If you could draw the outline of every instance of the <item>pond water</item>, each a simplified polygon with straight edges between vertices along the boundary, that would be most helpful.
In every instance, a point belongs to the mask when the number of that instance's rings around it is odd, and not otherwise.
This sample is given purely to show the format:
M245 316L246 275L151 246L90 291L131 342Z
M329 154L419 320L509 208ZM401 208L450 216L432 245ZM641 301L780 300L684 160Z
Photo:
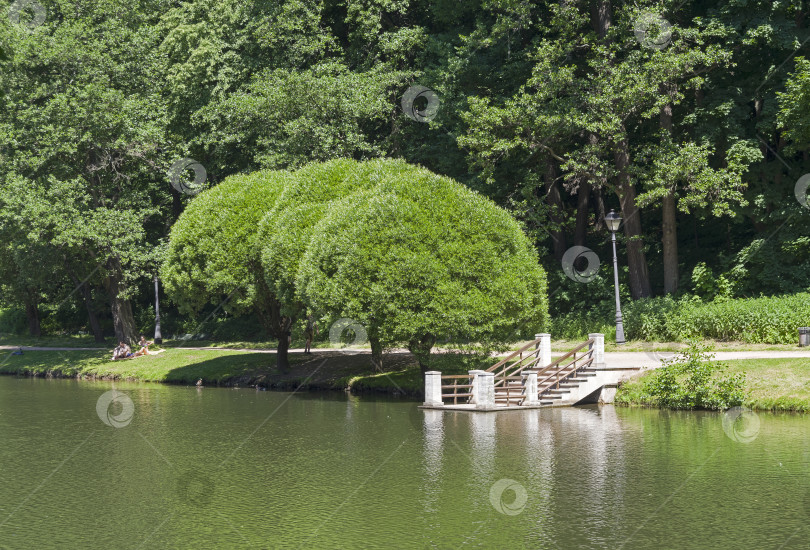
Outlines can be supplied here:
M724 426L722 413L656 411L608 406L486 413L420 411L412 401L362 399L353 396L135 384L111 383L0 377L0 548L200 548L223 547L288 548L720 548L808 548L810 541L810 416L761 414Z

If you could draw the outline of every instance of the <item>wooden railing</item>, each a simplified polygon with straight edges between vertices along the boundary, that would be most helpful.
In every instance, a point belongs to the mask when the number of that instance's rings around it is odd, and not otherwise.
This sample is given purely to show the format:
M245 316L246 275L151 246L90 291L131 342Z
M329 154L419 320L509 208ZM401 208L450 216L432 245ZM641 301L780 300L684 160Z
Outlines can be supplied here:
M537 364L540 359L538 351L533 350L524 357L523 353L539 345L541 339L537 339L528 343L509 355L485 371L494 373L494 384L496 388L507 386L507 380L522 380L520 375L524 370L537 368ZM518 358L517 362L514 358Z
M442 385L442 401L452 398L454 404L458 404L458 398L463 398L463 403L467 403L472 395L472 378L468 375L441 375ZM458 389L467 390L459 394ZM447 392L444 390L452 390L452 392ZM445 385L445 381L450 382ZM465 383L459 383L463 381Z
M538 399L542 393L555 387L559 390L559 384L579 371L591 365L594 360L593 339L587 340L546 366L537 366L541 359L539 350L540 338L526 344L485 371L493 373L493 380L496 393L496 401L519 405L525 397L524 376L528 371L537 373ZM442 402L455 405L469 403L473 394L473 374L464 375L441 375L441 394Z
M553 362L548 366L538 370L538 398L546 391L555 387L559 390L559 383L572 376L579 371L586 368L592 364L594 360L594 354L591 345L595 340L589 339ZM587 346L588 350L582 353L580 357L577 357L577 353ZM566 363L569 358L571 360Z

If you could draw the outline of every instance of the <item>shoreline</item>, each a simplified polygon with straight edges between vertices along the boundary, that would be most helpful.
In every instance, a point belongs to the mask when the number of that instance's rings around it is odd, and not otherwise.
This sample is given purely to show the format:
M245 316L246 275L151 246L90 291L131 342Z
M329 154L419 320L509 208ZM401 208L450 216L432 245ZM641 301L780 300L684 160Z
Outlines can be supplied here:
M0 358L0 374L23 377L113 381L148 382L193 386L200 380L205 387L254 388L277 391L349 392L358 395L385 395L417 401L424 397L424 382L414 357L408 353L390 353L384 356L385 373L374 372L368 352L348 353L315 349L312 355L294 352L289 355L290 369L282 373L275 367L275 354L264 350L246 351L228 349L165 348L162 353L125 361L111 361L107 349L23 351L22 355L3 354ZM784 351L772 352L722 353L735 359L723 357L723 362L729 365L730 371L745 374L750 396L742 404L754 410L810 412L810 352ZM433 355L431 368L447 374L466 374L469 369L491 366L488 357L477 364L470 363L470 358L445 353ZM606 362L637 363L646 367L642 374L654 366L642 364L655 361L658 354L617 352L606 352ZM650 406L633 400L632 387L640 378L634 376L619 388L617 406Z
M361 395L386 395L411 398L415 401L423 397L423 386L418 368L414 369L413 360L407 356L393 354L387 357L388 372L375 373L370 362L370 355L333 352L317 352L312 355L290 354L290 369L282 373L276 368L274 355L263 351L210 350L165 348L165 352L124 361L110 361L107 350L24 350L22 355L9 355L0 361L0 375L34 378L142 382L195 386L200 379L204 387L255 388L273 391L290 391L297 390L333 392L338 391Z

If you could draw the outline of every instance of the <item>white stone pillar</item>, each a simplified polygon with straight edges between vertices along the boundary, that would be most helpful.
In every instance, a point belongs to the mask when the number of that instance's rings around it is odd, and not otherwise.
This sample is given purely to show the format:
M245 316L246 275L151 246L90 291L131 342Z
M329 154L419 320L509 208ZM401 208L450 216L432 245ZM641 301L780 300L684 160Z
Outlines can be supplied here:
M487 371L483 370L469 370L468 373L470 377L471 381L470 383L472 386L469 393L473 394L472 395L469 400L469 403L474 404L478 403L478 390L479 386L478 375Z
M589 346L589 350L593 350L593 361L591 364L591 368L605 368L604 334L598 333L591 333L587 336L594 341Z
M443 406L442 398L441 377L441 372L437 371L429 371L425 373L425 400L422 406L431 407L439 407Z
M540 340L536 347L536 355L539 359L536 368L543 368L551 364L551 342L549 333L541 333L535 334L535 338Z
M524 399L522 404L525 406L532 405L536 405L539 403L538 399L537 372L528 372L523 374L523 390Z
M476 409L483 410L493 410L495 407L494 373L490 372L483 372L479 371L476 376L477 382L477 390Z

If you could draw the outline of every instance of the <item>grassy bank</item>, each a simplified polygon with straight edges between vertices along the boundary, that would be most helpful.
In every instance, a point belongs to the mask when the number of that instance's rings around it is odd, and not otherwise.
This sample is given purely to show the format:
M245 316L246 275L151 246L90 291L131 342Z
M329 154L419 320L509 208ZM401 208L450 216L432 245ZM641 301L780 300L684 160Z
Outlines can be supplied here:
M109 350L24 351L23 355L12 355L9 351L0 355L0 374L87 379L131 380L192 385L202 378L203 384L211 386L257 386L273 389L347 390L357 392L373 392L419 396L423 391L423 381L415 359L408 353L393 353L385 356L386 373L374 373L368 353L348 354L336 352L317 352L312 355L290 354L290 372L280 373L275 366L275 354L271 352L244 352L229 350L209 350L167 349L164 353L122 361L109 361ZM485 367L491 363L490 359L476 360L465 356L447 354L434 357L435 368L450 374L465 372L469 369Z
M751 359L722 361L728 368L725 374L730 375L741 373L745 374L746 384L749 394L743 405L756 410L785 411L795 411L806 412L810 411L810 359L802 358L781 359ZM620 404L638 406L648 406L652 405L643 396L642 388L645 378L652 373L648 373L623 384L617 393L616 402Z

